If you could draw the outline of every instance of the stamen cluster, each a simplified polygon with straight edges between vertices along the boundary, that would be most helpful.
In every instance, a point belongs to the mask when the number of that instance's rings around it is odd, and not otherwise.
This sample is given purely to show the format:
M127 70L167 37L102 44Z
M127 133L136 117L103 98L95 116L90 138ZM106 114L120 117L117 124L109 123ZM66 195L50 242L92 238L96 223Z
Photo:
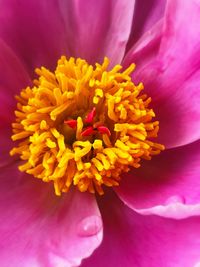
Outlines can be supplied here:
M152 99L141 93L143 89L142 83L136 86L132 81L130 75L134 69L134 64L122 72L122 65L117 65L112 69L108 71L109 61L106 57L103 64L89 65L85 60L72 58L68 60L63 56L58 62L55 72L50 71L43 67L35 71L40 77L34 81L35 86L23 89L17 98L16 122L12 124L13 130L12 140L18 141L18 145L10 151L11 155L19 154L24 163L19 167L19 171L24 171L46 182L53 182L56 194L60 196L62 192L67 192L71 185L76 185L81 192L88 191L92 193L96 191L101 195L103 191L102 186L118 186L121 173L129 170L130 166L139 168L141 159L151 159L152 155L158 154L165 148L161 145L153 142L152 138L156 137L159 129L159 121L151 121L155 116L154 111L148 107Z

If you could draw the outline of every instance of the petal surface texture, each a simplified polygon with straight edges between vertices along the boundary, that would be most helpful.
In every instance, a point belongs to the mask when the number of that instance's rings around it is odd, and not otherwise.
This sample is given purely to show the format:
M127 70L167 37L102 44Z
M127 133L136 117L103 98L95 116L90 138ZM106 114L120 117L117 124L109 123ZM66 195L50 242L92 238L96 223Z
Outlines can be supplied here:
M200 2L194 0L190 1L172 0L168 0L167 3L163 26L160 37L159 38L160 30L157 26L157 34L153 35L151 30L142 37L143 42L138 41L140 44L143 43L143 48L140 47L140 53L138 56L138 45L136 50L132 49L127 55L125 59L125 63L132 61L139 64L133 77L133 80L142 81L148 94L153 98L153 107L160 123L159 142L163 143L167 148L175 147L190 143L200 138L200 92L199 88L200 76L200 60L199 56L200 50ZM141 65L140 58L144 58ZM192 13L192 17L187 15ZM174 133L174 128L177 131Z
M34 68L43 65L54 68L57 59L63 54L70 56L80 57L84 58L91 63L102 62L104 56L108 56L113 64L121 63L129 37L131 29L135 0L99 1L91 0L84 2L79 0L59 1L48 0L40 1L29 1L1 0L0 20L1 26L0 35L13 49L19 57L23 59L30 73L33 74Z
M151 29L151 27L159 21L164 15L165 8L166 4L166 0L136 0L134 16L133 17L132 29L129 42L128 44L128 48L130 48L143 34L144 33Z
M51 68L55 67L56 61L61 55L65 53L67 46L67 41L64 28L64 24L61 17L58 5L58 1L48 0L41 1L37 0L36 1L10 0L1 0L0 19L0 37L6 41L15 52L20 59L22 59L27 69L32 76L35 68L42 65Z
M131 267L153 267L157 266L162 267L197 267L200 260L200 256L199 252L200 248L200 234L199 229L200 217L191 217L187 219L180 220L168 219L157 216L142 216L130 210L127 206L120 202L118 198L112 195L100 199L100 207L104 220L104 239L101 245L90 258L86 259L82 267L102 267L100 266L109 267Z
M123 57L131 29L135 0L113 0L109 1L105 0L100 1L92 0L84 1L80 0L72 1L74 0L64 1L60 0L60 9L62 13L63 19L65 22L66 32L68 43L68 51L70 56L85 58L90 63L101 62L106 55L111 61L111 66L120 63Z
M13 143L11 140L11 123L14 119L14 110L16 103L14 97L24 86L29 84L30 80L28 75L24 67L18 58L13 52L5 43L5 42L0 39L0 74L1 72L0 79L0 97L1 101L0 108L0 121L1 119L0 128L0 167L14 160L9 156L9 151L13 145Z
M82 259L91 255L94 249L100 244L102 237L102 226L100 214L94 197L90 194L82 194L77 191L72 191L61 198L56 197L52 188L30 177L24 176L16 170L16 166L1 168L0 178L1 180L0 209L1 213L0 222L0 255L2 267L44 267L49 267L62 266L69 267L79 265Z
M144 162L140 169L130 171L128 174L124 175L120 185L116 190L120 198L131 208L143 214L157 214L166 217L172 217L179 219L194 215L200 215L200 194L199 190L200 184L200 141L199 141L192 144L179 148L167 150L157 157L154 157L150 162Z

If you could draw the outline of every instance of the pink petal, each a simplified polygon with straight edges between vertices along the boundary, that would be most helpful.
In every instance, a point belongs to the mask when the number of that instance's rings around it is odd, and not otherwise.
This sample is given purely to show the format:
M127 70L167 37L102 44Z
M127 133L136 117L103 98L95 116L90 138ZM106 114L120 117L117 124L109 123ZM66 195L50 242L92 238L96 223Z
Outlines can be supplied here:
M104 238L101 245L90 258L86 259L81 267L114 267L112 266L119 267L153 267L157 266L162 267L198 267L200 262L200 230L199 226L200 222L200 217L193 217L181 220L167 219L156 216L142 216L136 213L120 202L116 197L110 195L100 199L99 203L104 221Z
M14 97L22 88L30 83L29 77L22 64L17 57L9 47L0 39L0 74L1 72L0 81L0 97L1 101L0 110L0 148L1 146L0 153L0 166L4 166L14 159L9 156L9 151L13 145L13 143L11 140L11 123L14 119L14 111L16 104Z
M166 4L166 0L137 0L136 2L133 20L131 33L130 38L128 45L128 49L132 47L135 42L147 31L151 29L151 27L159 21L164 15L165 8Z
M61 55L65 53L68 41L66 38L63 22L58 7L57 1L49 0L37 1L11 0L1 0L0 17L0 37L2 37L25 63L27 68L32 75L35 68L42 65L52 69Z
M123 58L126 46L130 33L134 8L134 0L115 0L109 1L105 0L99 1L92 0L84 1L80 0L72 1L74 0L64 1L60 0L60 8L63 15L63 21L64 19L67 35L67 40L69 47L69 55L72 56L84 58L91 63L101 62L105 56L109 57L113 65L121 62L122 58Z
M100 214L93 195L72 190L61 197L56 197L53 191L52 186L39 181L27 175L23 175L16 170L16 166L1 168L0 177L1 181L0 208L0 250L1 266L11 267L15 266L26 267L34 266L35 267L75 266L79 265L82 259L91 255L95 248L101 243L102 235L102 224Z
M133 169L128 174L123 176L119 187L116 191L120 198L131 208L142 214L157 214L166 217L176 218L179 219L194 215L200 215L200 163L200 141L180 148L167 150L163 152L158 156L154 157L150 162L143 162L141 167L137 170Z
M200 138L200 89L200 70L195 72L189 77L186 80L180 87L180 88L167 98L165 100L156 102L154 109L157 115L157 119L159 120L160 124L159 136L157 141L164 144L168 147L175 147L190 143L195 141Z
M9 151L13 148L14 144L12 140L11 139L12 132L11 131L11 125L7 124L4 123L4 124L0 126L0 168L4 166L8 165L12 162L16 160L15 158L10 156L9 153Z
M199 69L200 65L200 60L199 56L200 50L200 30L199 26L200 22L200 4L194 0L190 1L172 0L168 0L164 22L163 36L159 44L160 50L153 51L153 56L140 53L140 57L149 57L143 60L146 65L139 65L133 77L134 81L143 81L147 92L152 98L155 111L161 124L159 141L165 144L167 148L175 147L190 143L200 138L200 96L199 89L200 73ZM132 50L132 61L135 61L137 66L137 58ZM192 18L187 15L192 13ZM176 128L176 134L173 133Z
M162 35L163 24L163 20L160 20L150 29L144 33L140 39L135 43L125 56L122 63L124 67L128 67L131 63L135 62L137 63L136 68L136 73L142 68L146 65L150 63L154 60L158 53L160 46L161 39ZM135 79L134 74L133 75L133 79Z
M0 110L0 119L4 121L9 122L11 121L11 117L14 111L13 108L15 107L16 103L14 96L18 93L21 89L30 84L30 80L28 75L24 67L17 56L13 53L13 52L5 43L1 38L0 40L0 74L1 72L0 81L0 97L1 101Z

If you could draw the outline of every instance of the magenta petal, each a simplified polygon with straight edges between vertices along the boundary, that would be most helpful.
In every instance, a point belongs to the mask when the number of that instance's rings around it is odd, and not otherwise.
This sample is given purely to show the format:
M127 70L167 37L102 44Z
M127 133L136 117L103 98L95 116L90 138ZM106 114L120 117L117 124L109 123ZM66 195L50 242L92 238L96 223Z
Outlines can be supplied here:
M146 88L156 101L171 96L177 91L181 91L178 86L180 86L197 71L199 70L200 62L198 55L200 51L200 29L198 26L200 22L200 6L197 1L193 0L189 1L173 0L168 0L165 16L164 17L161 42L159 50L152 60L151 64L143 65L143 67L136 71L134 78L145 82L147 88ZM145 40L144 36L148 40L150 34L144 34L143 44ZM138 60L133 52L133 56L132 60L137 62ZM191 20L189 16L187 16L188 12L193 15Z
M0 110L0 122L1 120L0 127L0 166L3 166L9 163L12 159L9 155L9 151L14 143L11 140L11 123L14 119L14 111L16 104L15 98L14 97L22 88L30 83L29 77L22 64L17 57L9 47L0 39L0 74L1 72L0 79L0 97L1 101Z
M136 213L123 204L114 196L110 196L100 200L100 208L104 222L104 238L101 245L90 258L86 259L81 267L114 267L157 267L198 267L200 262L200 230L199 226L200 222L200 217L193 217L181 220L167 219L156 216L142 216Z
M13 167L1 169L0 176L1 181L0 208L0 252L1 266L11 267L15 266L26 267L34 266L35 267L75 266L79 265L82 259L91 255L94 249L101 243L102 235L102 224L100 214L94 196L91 194L83 193L73 190L61 197L56 197L51 186L29 176L24 176L16 170L16 166L11 166Z
M1 101L0 110L0 119L6 122L10 122L12 118L11 118L14 111L13 109L16 104L16 102L14 96L23 88L30 83L30 79L24 67L17 56L16 56L10 48L6 45L4 41L0 39L0 74L1 72L0 79L0 97Z
M166 0L136 0L136 2L133 20L131 33L130 38L128 45L128 50L146 31L150 30L153 25L155 24L163 17L165 9L166 4Z
M132 19L134 8L134 0L113 0L109 1L105 0L100 1L92 0L83 1L79 0L75 1L71 0L67 1L60 1L60 8L64 18L67 36L67 41L69 46L69 55L72 56L84 58L91 63L101 62L106 55L110 58L112 65L120 63L123 57L131 29Z
M200 93L199 88L200 84L200 56L199 58L200 50L200 6L198 2L194 0L190 1L172 0L168 0L164 20L164 27L162 31L161 40L159 38L159 33L151 38L148 43L149 35L147 32L137 43L144 44L146 39L146 44L143 48L136 46L135 51L133 46L125 59L125 64L132 61L136 63L136 70L133 75L133 80L137 82L142 81L145 87L145 91L152 97L153 107L160 122L160 131L158 141L164 144L167 148L181 146L192 142L200 138ZM192 19L187 15L192 13ZM173 133L176 128L176 134ZM150 31L151 36L153 30Z
M0 17L0 37L4 39L17 54L25 63L27 68L31 74L33 73L35 68L42 65L52 69L60 56L65 53L68 41L66 39L64 25L58 7L58 1L48 0L39 0L31 1L17 0L19 1L11 0L1 0Z
M163 24L163 20L160 20L149 30L142 35L142 36L133 46L128 52L125 56L122 63L124 67L128 67L131 63L135 62L137 63L136 68L136 73L137 73L145 66L150 63L154 60L158 53L160 46L161 39L162 35ZM135 79L134 73L133 73L133 77L134 81Z
M200 85L200 71L197 71L189 77L186 80L180 87L180 88L171 95L162 101L158 101L155 105L154 109L157 115L157 119L159 120L160 124L160 128L158 137L157 142L159 142L166 145L166 147L174 147L179 146L193 142L200 138Z
M200 190L199 192L200 184L200 141L180 148L172 149L165 151L158 156L154 157L151 161L142 163L142 167L137 170L133 169L126 175L122 179L119 188L116 189L118 196L131 208L140 213L147 214L157 214L161 216L175 218L179 219L194 215L200 215Z
M14 144L12 140L11 139L12 132L11 131L11 126L12 125L3 123L3 125L0 125L0 168L4 166L8 165L12 162L16 160L15 158L10 156L9 153L11 149L12 149Z

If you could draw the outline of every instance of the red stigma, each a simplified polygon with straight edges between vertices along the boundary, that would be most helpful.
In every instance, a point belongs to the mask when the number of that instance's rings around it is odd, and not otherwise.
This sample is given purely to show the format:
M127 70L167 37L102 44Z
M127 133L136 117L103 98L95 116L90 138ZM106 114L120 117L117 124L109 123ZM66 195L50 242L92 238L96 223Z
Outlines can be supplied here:
M95 133L95 132L92 126L88 127L85 129L84 130L81 134L83 136L89 136Z
M103 126L100 126L97 128L100 134L107 134L109 137L111 134L111 133L109 129L107 127Z
M77 127L77 121L75 120L66 120L63 122L69 126L69 127L74 129L75 128Z
M94 118L96 114L96 108L94 107L91 112L89 112L85 119L85 122L88 123L92 123Z

